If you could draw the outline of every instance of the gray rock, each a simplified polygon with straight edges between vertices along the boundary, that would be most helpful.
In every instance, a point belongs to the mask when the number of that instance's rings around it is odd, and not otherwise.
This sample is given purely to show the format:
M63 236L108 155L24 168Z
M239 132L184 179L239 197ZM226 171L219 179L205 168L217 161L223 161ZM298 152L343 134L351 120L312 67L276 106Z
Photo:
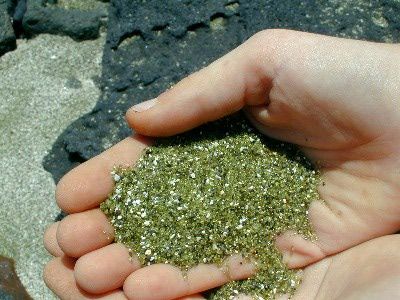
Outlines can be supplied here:
M14 259L18 276L32 298L51 300L56 298L48 289L42 279L44 264L51 258L43 246L43 233L46 227L53 222L59 214L59 209L55 203L54 194L55 185L51 175L42 168L42 160L62 131L74 120L83 114L92 110L101 93L91 79L100 75L102 53L105 37L92 41L75 42L70 37L42 34L32 39L19 41L18 49L5 55L0 59L0 175L1 179L0 190L0 255ZM73 78L73 88L68 82Z
M72 77L68 79L67 80L65 84L65 87L69 88L78 89L82 87L82 84L80 80L74 77Z

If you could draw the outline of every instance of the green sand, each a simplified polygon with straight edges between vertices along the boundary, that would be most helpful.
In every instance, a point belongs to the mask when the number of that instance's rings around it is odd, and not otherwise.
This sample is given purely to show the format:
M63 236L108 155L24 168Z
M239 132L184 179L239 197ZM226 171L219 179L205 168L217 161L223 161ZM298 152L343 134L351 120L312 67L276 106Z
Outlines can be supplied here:
M252 295L256 299L272 299L275 295L286 293L293 294L300 281L296 271L288 270L273 243L277 235L287 230L293 230L311 239L312 235L307 216L310 202L319 198L317 190L319 175L296 147L269 139L258 132L239 114L203 126L181 135L165 139L160 139L156 145L149 148L133 168L116 170L113 174L116 186L109 198L101 207L115 228L116 241L125 244L133 253L137 253L144 266L156 263L169 263L180 267L185 270L200 263L215 263L220 265L227 256L238 253L257 262L257 274L249 279L230 283L208 293L208 299L229 299L238 294Z

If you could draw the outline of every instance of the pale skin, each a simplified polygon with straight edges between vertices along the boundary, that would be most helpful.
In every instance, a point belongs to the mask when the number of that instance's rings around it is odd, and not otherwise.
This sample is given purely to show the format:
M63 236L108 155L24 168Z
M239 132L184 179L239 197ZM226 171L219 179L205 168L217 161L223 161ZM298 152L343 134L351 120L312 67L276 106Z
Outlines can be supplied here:
M400 46L348 40L284 30L267 30L257 34L240 46L202 70L186 78L158 97L128 111L126 117L128 123L139 135L127 138L108 150L71 171L58 184L56 194L57 204L69 214L64 220L49 227L44 238L46 248L55 258L45 267L44 278L48 286L62 299L202 299L201 292L233 280L249 277L255 271L251 263L239 265L239 256L227 259L225 272L213 265L201 265L190 271L186 280L178 269L169 265L140 266L136 258L129 259L128 251L122 245L113 243L113 229L98 207L112 189L111 171L114 165L133 165L152 140L144 136L167 136L179 133L243 109L254 125L263 133L275 138L297 144L322 172L323 182L319 188L320 196L325 202L312 202L309 213L310 221L318 238L316 242L305 241L302 237L288 232L277 238L276 244L290 268L305 268L303 281L294 299L393 299L400 296L400 235L392 235L400 230Z

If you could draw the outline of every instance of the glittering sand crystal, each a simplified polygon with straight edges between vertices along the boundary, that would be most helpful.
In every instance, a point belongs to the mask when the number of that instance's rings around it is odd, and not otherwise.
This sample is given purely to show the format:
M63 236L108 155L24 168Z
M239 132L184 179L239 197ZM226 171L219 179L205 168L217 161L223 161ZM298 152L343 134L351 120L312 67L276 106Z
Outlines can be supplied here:
M274 246L274 237L287 230L294 230L308 238L312 237L307 215L309 203L318 198L317 188L319 176L310 163L295 146L268 139L259 133L239 114L203 126L184 134L158 141L156 145L148 148L134 168L124 169L116 168L113 174L116 185L113 192L101 207L115 228L116 240L128 246L139 258L144 265L156 263L169 263L180 267L185 270L200 263L221 263L227 256L238 253L257 262L257 274L247 280L232 282L207 294L208 299L231 299L238 293L251 295L256 299L272 299L276 294L287 293L292 294L300 281L295 271L288 270L282 261L282 257Z

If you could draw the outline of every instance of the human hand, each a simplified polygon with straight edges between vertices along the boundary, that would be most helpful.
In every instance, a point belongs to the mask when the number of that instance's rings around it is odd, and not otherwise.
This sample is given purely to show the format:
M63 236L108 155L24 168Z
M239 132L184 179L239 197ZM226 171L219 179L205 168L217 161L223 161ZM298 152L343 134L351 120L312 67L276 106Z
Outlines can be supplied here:
M310 207L310 218L319 240L315 243L307 242L300 237L289 233L277 239L277 243L290 267L300 267L375 237L394 232L399 229L399 165L400 139L397 133L400 127L398 58L400 54L398 46L359 42L286 31L267 31L257 35L241 46L203 70L182 81L171 90L159 96L157 105L141 113L130 111L126 119L137 132L154 136L175 134L244 108L255 126L270 136L298 144L310 158L317 162L322 171L325 186L321 186L320 193L326 204L315 202ZM60 183L57 189L57 199L61 208L72 214L48 232L45 241L49 246L51 232L58 226L56 243L67 255L80 258L75 269L75 281L85 290L93 294L112 292L121 295L119 289L125 281L125 294L132 299L170 299L205 290L224 283L228 279L211 266L198 272L190 284L183 282L181 274L171 266L156 265L140 269L136 263L127 264L127 251L120 244L109 245L113 238L111 225L96 207L103 201L113 186L109 174L113 165L134 163L146 143L130 137L118 145L69 173ZM46 274L61 271L59 258L48 265ZM237 270L232 263L234 276L246 275L250 269ZM46 276L49 286L54 290L62 285L50 281L50 276ZM67 294L58 293L65 299Z

